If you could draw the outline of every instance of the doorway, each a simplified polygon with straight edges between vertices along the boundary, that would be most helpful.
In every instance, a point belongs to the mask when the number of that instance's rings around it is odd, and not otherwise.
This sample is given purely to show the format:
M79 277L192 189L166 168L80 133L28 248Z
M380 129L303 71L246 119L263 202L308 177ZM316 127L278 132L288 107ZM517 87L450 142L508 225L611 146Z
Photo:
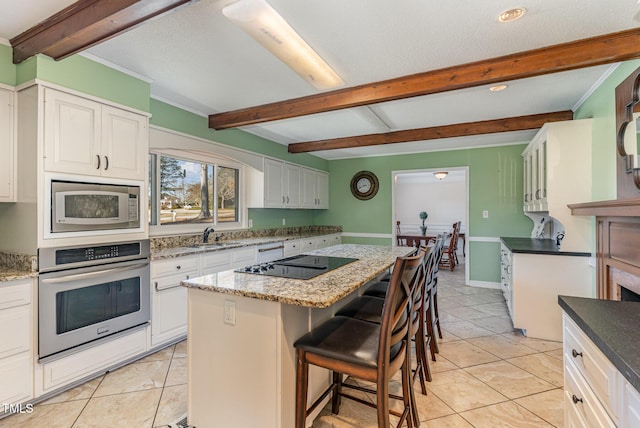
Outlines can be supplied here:
M392 172L393 185L392 190L392 226L393 242L396 243L396 234L397 224L399 220L401 233L412 234L420 234L422 225L421 212L429 214L424 223L427 228L427 235L435 235L445 232L451 232L453 223L461 221L461 233L466 238L458 241L458 257L461 263L459 267L465 269L465 282L469 283L468 236L469 198L468 167L446 168L396 171Z

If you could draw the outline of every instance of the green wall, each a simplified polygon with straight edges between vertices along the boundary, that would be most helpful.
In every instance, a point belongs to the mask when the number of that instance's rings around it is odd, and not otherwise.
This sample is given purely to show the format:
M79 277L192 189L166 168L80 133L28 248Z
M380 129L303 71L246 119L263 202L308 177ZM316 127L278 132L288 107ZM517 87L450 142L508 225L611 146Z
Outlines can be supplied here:
M0 83L15 86L16 82L16 68L12 62L12 48L9 46L0 43Z
M616 170L615 91L615 87L636 69L640 66L640 59L620 64L613 72L576 111L574 117L577 119L594 118L592 133L593 137L592 144L592 194L593 200L607 200L616 198Z
M499 242L475 242L470 246L470 238L479 237L494 241L502 236L519 237L530 236L533 224L522 212L522 193L523 165L521 154L526 144L516 145L378 157L330 161L330 209L317 214L316 223L328 225L342 225L345 233L391 234L394 226L392 215L392 171L461 167L469 167L469 222L467 229L468 254L473 262L470 268L470 280L499 282ZM369 170L377 175L380 185L377 195L369 201L358 200L350 193L350 181L354 174L361 170ZM344 237L345 243L391 244L391 239L353 237ZM489 210L489 219L482 218L482 210ZM425 201L425 209L429 211L429 205L438 201Z

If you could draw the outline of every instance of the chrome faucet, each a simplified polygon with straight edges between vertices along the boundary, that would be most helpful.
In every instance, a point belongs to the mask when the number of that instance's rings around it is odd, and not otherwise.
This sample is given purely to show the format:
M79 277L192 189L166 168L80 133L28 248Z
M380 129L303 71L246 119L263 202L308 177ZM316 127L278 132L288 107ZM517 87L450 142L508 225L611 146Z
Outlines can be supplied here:
M206 227L203 233L203 243L208 243L208 240L210 233L215 232L214 228L212 227Z
M563 232L561 232L557 234L556 239L556 243L557 247L560 247L561 243L561 242L564 238L565 237L565 233Z

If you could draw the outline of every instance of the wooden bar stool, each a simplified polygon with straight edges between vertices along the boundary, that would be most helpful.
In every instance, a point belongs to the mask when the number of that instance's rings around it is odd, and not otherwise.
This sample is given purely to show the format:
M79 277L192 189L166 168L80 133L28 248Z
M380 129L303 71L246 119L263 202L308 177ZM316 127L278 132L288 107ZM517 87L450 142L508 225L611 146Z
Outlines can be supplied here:
M307 416L332 392L332 412L338 415L341 397L352 399L366 405L377 408L378 428L390 428L389 413L399 416L398 428L405 422L411 428L419 424L412 392L409 344L411 329L411 292L422 277L423 257L403 257L396 260L385 303L380 324L343 316L335 316L307 333L294 343L297 355L296 407L295 428L305 428ZM333 382L311 406L307 408L309 364L333 370ZM343 388L352 388L376 394L376 403L370 403L343 392ZM389 395L389 382L399 369L402 373L402 396ZM376 390L342 383L343 374L377 384ZM399 412L390 409L389 397L403 400L403 411Z

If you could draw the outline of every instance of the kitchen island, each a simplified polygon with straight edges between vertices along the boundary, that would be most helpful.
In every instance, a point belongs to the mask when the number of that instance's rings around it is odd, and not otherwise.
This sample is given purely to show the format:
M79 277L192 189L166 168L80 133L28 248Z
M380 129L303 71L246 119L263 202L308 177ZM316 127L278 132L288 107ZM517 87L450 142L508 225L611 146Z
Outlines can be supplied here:
M188 423L197 427L286 428L294 426L295 397L295 352L292 343L312 328L329 318L341 307L360 293L363 286L385 274L399 256L404 256L412 252L413 248L401 247L342 244L310 252L316 255L357 258L355 262L308 280L291 279L229 271L204 276L181 282L189 289L188 332ZM330 372L315 367L310 371L309 402L313 401L330 382Z

